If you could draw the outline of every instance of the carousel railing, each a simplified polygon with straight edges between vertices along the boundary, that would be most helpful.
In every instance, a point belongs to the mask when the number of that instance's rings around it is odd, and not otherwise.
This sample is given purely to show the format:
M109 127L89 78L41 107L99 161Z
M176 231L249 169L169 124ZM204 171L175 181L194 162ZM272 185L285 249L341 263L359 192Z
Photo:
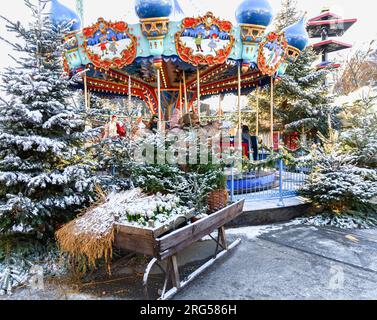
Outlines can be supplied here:
M305 184L311 172L311 167L306 164L286 164L283 159L278 159L272 164L263 164L259 165L254 168L246 170L237 170L237 168L231 168L228 177L227 185L231 200L236 201L240 199L253 200L274 200L281 201L285 198L299 196L299 191Z

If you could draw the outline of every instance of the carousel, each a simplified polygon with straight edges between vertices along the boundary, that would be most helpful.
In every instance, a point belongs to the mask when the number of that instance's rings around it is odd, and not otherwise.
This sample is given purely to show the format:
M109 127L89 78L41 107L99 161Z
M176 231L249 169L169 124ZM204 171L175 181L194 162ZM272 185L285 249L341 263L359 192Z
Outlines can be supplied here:
M169 17L177 5L177 1L169 0L135 0L135 11L141 22L129 25L126 21L107 21L102 18L92 25L83 27L77 14L53 0L52 13L55 20L73 20L71 32L65 36L64 69L72 77L78 75L82 80L77 86L84 91L86 108L90 109L88 92L114 97L137 98L144 102L152 114L158 115L158 126L160 130L165 129L174 114L196 113L200 121L203 116L202 100L216 95L233 94L238 95L238 103L235 110L241 118L241 95L246 95L267 86L271 88L271 144L274 139L273 116L273 84L283 76L289 64L294 63L308 43L308 35L304 18L280 32L266 32L267 27L271 25L273 18L272 8L268 0L244 0L235 11L237 25L217 17L211 11L195 17L187 17L179 21L172 21ZM241 129L241 120L237 128Z
M203 119L202 100L216 95L235 94L238 98L235 111L239 117L235 136L240 138L238 151L242 148L241 96L256 92L267 86L271 92L271 122L270 143L274 142L274 83L284 76L288 65L294 63L309 42L304 18L279 32L266 32L273 19L273 10L268 0L244 0L235 11L237 25L217 17L211 11L195 17L187 17L179 21L174 21L169 18L177 4L177 0L135 0L135 10L141 22L129 25L126 21L107 21L101 17L92 25L82 27L78 15L62 5L56 0L52 0L52 16L56 22L73 21L71 32L65 36L63 58L65 71L72 77L80 77L78 88L84 92L86 110L90 111L89 92L116 98L138 98L147 106L157 121L157 130L164 131L170 128L173 116L195 115L200 123ZM161 299L169 299L210 266L240 243L240 238L230 244L226 241L225 225L242 214L244 204L243 199L203 218L192 220L191 210L184 217L185 223L175 221L160 227L153 225L141 227L133 222L129 223L116 222L115 247L152 257L145 271L143 282L146 297L150 296L148 282L153 266L159 267L165 276L159 295ZM214 257L182 281L177 262L177 254L205 236L209 236L217 243ZM276 175L272 174L247 178L255 184L260 181L273 187ZM243 187L243 181L233 184L233 194ZM216 229L218 235L216 239L211 236ZM63 230L58 239L65 239ZM78 243L73 236L72 247ZM109 232L109 240L114 236Z

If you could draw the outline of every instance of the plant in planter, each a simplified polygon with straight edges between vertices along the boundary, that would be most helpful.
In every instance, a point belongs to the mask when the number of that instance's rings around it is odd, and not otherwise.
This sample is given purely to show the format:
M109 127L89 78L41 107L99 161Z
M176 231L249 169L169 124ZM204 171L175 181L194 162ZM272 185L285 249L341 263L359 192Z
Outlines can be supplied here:
M207 201L208 207L208 212L213 213L218 211L226 207L229 199L229 195L227 189L227 178L222 170L217 170L213 176L212 183L212 191L208 193Z

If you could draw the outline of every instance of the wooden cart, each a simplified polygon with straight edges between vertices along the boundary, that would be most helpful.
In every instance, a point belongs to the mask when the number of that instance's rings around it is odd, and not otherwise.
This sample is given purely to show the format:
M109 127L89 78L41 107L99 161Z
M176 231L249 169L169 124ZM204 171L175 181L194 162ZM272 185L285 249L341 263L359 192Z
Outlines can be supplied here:
M230 244L227 243L225 229L224 225L233 220L243 212L244 199L227 207L207 217L190 224L187 223L182 227L164 234L161 229L151 230L127 226L120 224L116 225L115 247L120 249L151 256L152 258L145 271L143 281L145 298L149 299L148 281L152 268L156 266L161 269L165 276L163 288L159 292L160 300L170 299L178 292L209 267L216 261L228 253L242 241L239 239ZM189 275L185 280L181 281L177 260L177 254L195 242L199 241L206 236L210 236L216 243L216 249L213 258ZM217 238L212 238L212 233L217 230Z

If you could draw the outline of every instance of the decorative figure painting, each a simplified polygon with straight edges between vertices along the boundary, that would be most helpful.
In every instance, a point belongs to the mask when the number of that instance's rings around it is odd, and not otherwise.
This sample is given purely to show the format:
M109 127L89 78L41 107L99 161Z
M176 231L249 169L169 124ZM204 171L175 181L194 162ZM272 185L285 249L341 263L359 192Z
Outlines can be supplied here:
M107 69L112 68L120 68L133 62L136 56L137 50L137 38L129 33L127 23L123 22L117 22L115 23L107 22L101 17L96 24L89 28L85 28L83 31L85 39L85 49L90 59L96 67Z
M63 64L65 72L69 74L70 70L78 69L81 65L81 59L78 48L78 41L75 35L74 34L70 34L65 37L64 47L63 54Z
M235 40L231 33L232 25L229 21L223 21L214 17L212 13L207 13L205 16L197 18L185 18L182 22L182 30L176 34L176 43L177 51L181 59L194 65L212 65L224 63L230 54Z
M265 75L273 76L277 71L281 63L285 60L288 44L285 38L285 34L279 34L272 32L267 35L266 40L261 43L258 56L258 67L261 72Z

